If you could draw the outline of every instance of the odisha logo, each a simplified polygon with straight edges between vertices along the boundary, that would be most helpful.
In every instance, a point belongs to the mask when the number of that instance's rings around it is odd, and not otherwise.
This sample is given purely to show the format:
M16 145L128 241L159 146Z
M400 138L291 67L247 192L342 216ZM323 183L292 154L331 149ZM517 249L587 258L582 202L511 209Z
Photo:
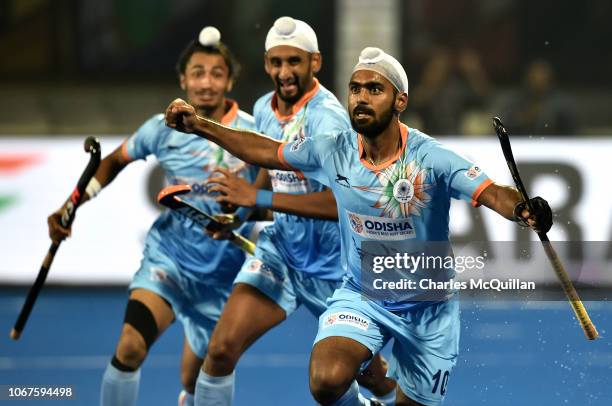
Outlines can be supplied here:
M393 191L393 195L396 200L400 203L407 203L411 201L414 195L414 188L411 182L406 179L400 179L394 184Z
M259 272L262 266L262 262L258 260L253 260L248 266L246 270L248 272L256 273Z
M337 314L333 314L328 316L325 322L325 326L328 326L334 324L337 320L338 316Z
M165 271L163 269L155 267L150 268L150 270L151 275L150 276L151 280L156 281L162 282L166 280L167 279L167 275Z
M361 220L357 215L353 214L349 214L349 218L351 226L355 232L359 234L363 232L363 224Z

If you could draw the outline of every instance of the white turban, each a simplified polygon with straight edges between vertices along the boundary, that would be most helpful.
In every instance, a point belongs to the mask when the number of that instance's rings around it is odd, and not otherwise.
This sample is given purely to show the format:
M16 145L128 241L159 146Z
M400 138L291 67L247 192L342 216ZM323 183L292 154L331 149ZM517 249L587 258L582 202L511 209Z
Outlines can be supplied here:
M319 52L317 38L315 32L309 25L302 21L285 16L277 19L267 35L265 43L265 51L277 46L284 45L290 46L301 49L307 52L312 53Z
M400 93L408 93L408 79L405 71L399 61L379 48L371 47L367 47L362 50L358 62L354 67L353 72L360 70L371 70L380 74L390 81Z

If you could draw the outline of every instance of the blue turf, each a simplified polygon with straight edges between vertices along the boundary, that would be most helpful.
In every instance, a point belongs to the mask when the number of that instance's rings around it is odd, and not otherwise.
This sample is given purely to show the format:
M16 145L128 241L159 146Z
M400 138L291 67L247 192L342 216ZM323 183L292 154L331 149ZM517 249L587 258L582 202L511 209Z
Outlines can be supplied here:
M462 333L459 362L448 383L446 405L612 405L612 345L606 334L612 322L612 304L608 302L586 304L603 337L595 342L589 342L583 337L567 303L543 303L544 308L514 304L507 306L478 302L462 304ZM73 385L78 399L71 401L46 401L41 404L97 405L100 380L106 364L113 352L123 316L126 294L123 289L47 289L39 299L21 340L15 343L8 338L8 334L23 301L25 289L0 289L0 322L5 332L0 335L0 384L41 385ZM313 405L307 386L307 366L309 349L316 331L316 322L308 312L301 310L253 346L242 359L237 372L236 405ZM139 405L175 405L179 389L179 356L182 343L181 329L175 324L154 347L143 369ZM33 402L18 402L23 405Z

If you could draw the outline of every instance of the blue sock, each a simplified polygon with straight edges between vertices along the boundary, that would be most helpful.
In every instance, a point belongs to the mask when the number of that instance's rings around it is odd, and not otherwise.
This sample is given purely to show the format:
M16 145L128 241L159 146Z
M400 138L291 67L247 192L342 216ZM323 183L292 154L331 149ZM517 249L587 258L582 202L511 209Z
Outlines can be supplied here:
M357 406L368 405L370 404L369 400L365 399L359 392L359 386L355 380L349 388L344 394L344 395L333 403L333 406Z
M202 370L200 370L196 384L195 397L195 406L230 406L232 403L234 392L234 388L235 372L227 376L215 377L208 375Z
M104 373L102 380L100 402L100 406L135 406L137 401L140 377L140 369L133 372L124 372L119 370L109 363Z

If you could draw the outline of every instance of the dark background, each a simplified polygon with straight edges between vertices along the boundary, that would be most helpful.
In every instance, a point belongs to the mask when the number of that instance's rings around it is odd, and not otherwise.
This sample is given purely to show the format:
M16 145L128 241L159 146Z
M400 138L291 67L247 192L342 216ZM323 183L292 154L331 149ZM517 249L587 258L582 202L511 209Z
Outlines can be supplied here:
M324 63L319 79L342 98L344 88L336 89L334 77L338 1L235 0L213 1L132 0L128 1L66 0L1 0L0 6L0 134L19 134L130 133L148 116L163 109L172 97L181 96L173 67L181 49L207 25L218 26L224 39L242 63L243 71L233 95L245 110L250 111L255 100L272 87L263 69L263 45L267 31L278 16L289 15L307 21L317 32ZM457 62L460 51L469 49L479 57L483 72L480 76L489 83L487 94L476 101L443 93L428 102L419 103L417 95L407 115L415 125L428 132L445 135L490 133L488 115L507 112L507 98L516 99L530 61L545 60L553 67L556 88L571 112L573 124L555 131L550 126L514 127L521 133L552 133L570 135L611 134L612 120L607 107L612 98L609 74L612 70L611 28L612 4L607 0L580 1L460 0L398 1L398 31L401 54L397 56L407 69L412 91L417 90L428 68L428 63L443 49L450 53L452 62ZM464 114L475 109L477 127L464 125ZM447 114L458 116L449 126L438 125ZM435 107L450 103L450 113ZM371 24L384 26L386 22L373 20Z

